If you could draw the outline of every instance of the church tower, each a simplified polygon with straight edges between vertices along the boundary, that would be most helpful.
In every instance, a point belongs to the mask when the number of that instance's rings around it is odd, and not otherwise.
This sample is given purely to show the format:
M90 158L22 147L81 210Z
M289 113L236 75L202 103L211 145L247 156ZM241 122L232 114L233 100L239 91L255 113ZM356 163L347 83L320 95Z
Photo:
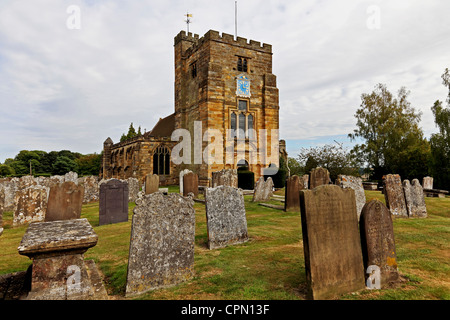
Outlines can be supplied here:
M175 129L182 128L189 130L192 138L191 142L192 158L191 164L182 164L180 170L187 168L199 174L199 184L206 185L213 172L223 169L235 169L240 165L245 163L258 179L263 169L269 166L260 150L267 153L270 163L278 165L279 148L278 138L271 135L279 130L279 99L275 76L272 72L272 46L267 44L239 37L235 40L232 35L211 30L202 37L181 31L174 39L175 63ZM234 150L231 161L224 144L223 163L208 164L204 162L194 163L194 151L195 124L201 122L202 134L208 129L217 129L223 134L223 141L234 142ZM236 131L236 138L226 136L229 131ZM202 141L201 150L205 150L210 142ZM244 149L239 149L238 139L243 143ZM250 153L253 150L256 161ZM262 141L267 141L265 145Z

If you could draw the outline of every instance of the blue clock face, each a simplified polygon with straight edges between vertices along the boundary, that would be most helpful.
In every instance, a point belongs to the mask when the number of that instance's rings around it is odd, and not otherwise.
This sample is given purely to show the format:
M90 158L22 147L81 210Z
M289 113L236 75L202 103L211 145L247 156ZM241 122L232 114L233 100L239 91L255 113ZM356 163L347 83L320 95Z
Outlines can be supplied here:
M237 95L249 97L250 95L250 81L244 77L242 76L237 79Z

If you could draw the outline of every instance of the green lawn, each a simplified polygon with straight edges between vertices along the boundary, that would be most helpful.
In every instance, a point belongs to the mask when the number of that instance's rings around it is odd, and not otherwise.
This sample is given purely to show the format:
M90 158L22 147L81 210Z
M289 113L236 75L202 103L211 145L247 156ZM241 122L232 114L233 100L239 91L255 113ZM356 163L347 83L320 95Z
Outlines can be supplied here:
M196 202L195 274L192 280L168 289L155 290L133 299L236 299L305 300L305 269L302 242L300 213L286 213L282 211L261 206L251 202L252 196L245 196L248 231L250 239L247 243L209 251L206 246L207 240L206 220L204 204ZM353 294L342 296L341 299L364 300L371 299L410 300L417 299L430 300L439 299L450 300L450 198L425 198L429 217L425 219L394 219L394 228L398 263L402 281L391 287L381 290L366 290ZM124 299L125 289L133 202L129 206L129 221L117 224L98 226L98 202L82 206L82 217L88 219L99 237L97 245L86 252L85 259L94 259L103 274L107 290L112 299ZM27 226L12 228L12 212L6 212L3 218L4 232L0 239L0 274L25 270L31 263L29 258L19 255L17 249ZM384 202L383 195L378 191L366 191L367 200L376 198ZM170 187L168 192L178 192L178 187ZM282 190L276 193L284 194Z

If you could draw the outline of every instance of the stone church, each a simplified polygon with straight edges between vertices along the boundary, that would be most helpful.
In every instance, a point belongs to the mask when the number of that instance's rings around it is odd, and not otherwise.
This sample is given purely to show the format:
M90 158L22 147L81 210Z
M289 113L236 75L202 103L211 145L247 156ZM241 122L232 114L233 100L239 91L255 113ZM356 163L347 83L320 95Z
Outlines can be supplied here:
M211 30L202 37L181 31L174 39L175 75L175 100L174 113L158 121L153 129L140 136L116 144L109 138L104 142L101 178L107 179L111 178L124 179L134 177L143 182L147 173L159 174L161 185L177 184L180 170L189 169L198 174L200 185L209 186L212 173L224 169L235 169L242 165L248 166L249 170L254 172L256 181L270 164L278 165L280 155L287 158L284 141L278 139L279 119L279 95L276 83L276 77L272 72L272 46L267 44L239 37L235 39L232 35ZM224 161L195 161L195 151L204 151L210 142L203 135L206 129L214 129L222 134L223 146L223 152L214 152ZM173 160L172 150L181 142L191 145L191 161L175 164ZM192 141L172 141L172 133L177 129L186 129L191 135ZM200 126L202 130L199 135L195 128ZM230 136L229 132L237 132ZM186 150L182 149L183 157Z

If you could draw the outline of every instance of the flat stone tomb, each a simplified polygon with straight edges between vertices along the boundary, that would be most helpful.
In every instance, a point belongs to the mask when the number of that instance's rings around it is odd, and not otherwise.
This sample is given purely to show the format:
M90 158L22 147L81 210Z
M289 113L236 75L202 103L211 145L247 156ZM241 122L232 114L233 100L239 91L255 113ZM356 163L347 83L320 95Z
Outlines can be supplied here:
M207 224L208 242L208 248L211 249L223 248L229 245L234 245L248 241L247 222L243 195L240 189L227 186L219 186L215 188L207 188L205 194L205 203Z
M304 190L300 191L302 231L305 261L306 277L308 288L308 298L315 299L332 299L342 294L360 290L365 288L364 270L358 224L354 191L350 189L344 189L335 185L323 185L311 190Z
M116 179L112 179L100 185L99 219L99 225L109 224L123 222L128 221L128 200L129 196L128 183L125 181L121 181Z
M182 196L176 193L165 195L159 191L137 199L132 221L126 289L126 296L132 296L159 288L169 287L188 280L193 276L194 262L195 218L194 202L191 198Z
M371 266L377 266L380 270L380 285L383 286L390 282L398 280L398 269L396 255L393 224L391 215L389 209L381 202L377 200L372 200L365 205L361 213L360 228L361 240L364 264L366 272L366 278L368 278L367 270Z
M85 266L83 255L85 251L97 244L98 237L89 223L86 219L74 219L46 222L36 222L29 225L18 248L19 254L27 256L33 260L31 290L27 298L31 300L79 300L90 299L95 295Z

